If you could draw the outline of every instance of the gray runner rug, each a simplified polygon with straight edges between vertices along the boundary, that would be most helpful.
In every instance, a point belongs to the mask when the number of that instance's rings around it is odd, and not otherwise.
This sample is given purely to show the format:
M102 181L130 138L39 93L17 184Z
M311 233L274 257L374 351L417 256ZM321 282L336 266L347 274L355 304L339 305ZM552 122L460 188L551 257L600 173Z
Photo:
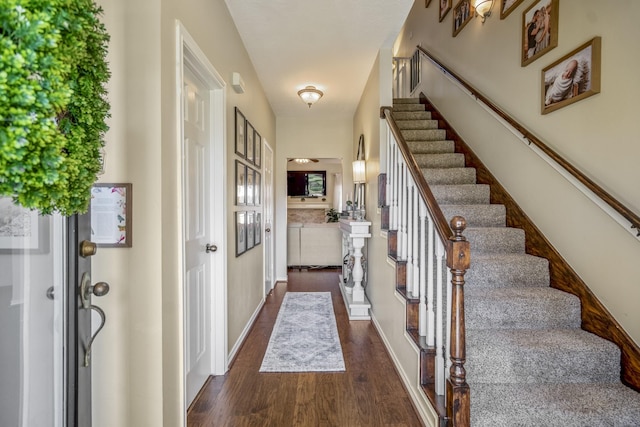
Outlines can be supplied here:
M330 292L289 292L285 295L259 372L321 372L344 371L345 366Z

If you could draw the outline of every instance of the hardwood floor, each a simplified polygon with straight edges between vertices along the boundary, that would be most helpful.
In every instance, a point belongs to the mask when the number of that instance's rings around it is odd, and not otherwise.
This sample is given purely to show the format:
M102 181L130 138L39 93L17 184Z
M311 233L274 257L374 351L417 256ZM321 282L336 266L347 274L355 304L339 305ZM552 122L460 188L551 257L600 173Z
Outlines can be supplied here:
M422 426L388 354L372 323L368 321L349 321L338 285L338 270L316 270L307 272L289 271L289 283L279 283L268 297L262 310L230 369L226 375L210 379L188 410L188 427L221 426L350 426ZM258 373L281 302L285 292L327 291L331 292L346 368L344 373Z

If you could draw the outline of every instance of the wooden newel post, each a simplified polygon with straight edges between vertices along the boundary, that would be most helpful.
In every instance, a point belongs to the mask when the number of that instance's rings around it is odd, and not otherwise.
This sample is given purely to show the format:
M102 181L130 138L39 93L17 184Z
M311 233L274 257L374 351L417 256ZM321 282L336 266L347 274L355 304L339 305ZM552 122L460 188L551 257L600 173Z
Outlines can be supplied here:
M466 220L460 216L456 216L451 219L450 224L455 236L450 237L447 247L447 266L452 274L452 294L450 343L450 359L452 363L450 370L450 375L446 385L446 398L447 416L452 427L470 427L470 390L466 380L466 372L464 366L466 355L465 330L464 295L464 275L470 264L470 244L462 234L466 227Z

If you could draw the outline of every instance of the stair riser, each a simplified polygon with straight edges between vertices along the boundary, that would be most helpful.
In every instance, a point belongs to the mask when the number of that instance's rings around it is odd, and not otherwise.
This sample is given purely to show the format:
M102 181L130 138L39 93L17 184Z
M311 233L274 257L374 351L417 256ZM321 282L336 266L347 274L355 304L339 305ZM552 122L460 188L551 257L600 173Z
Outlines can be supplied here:
M487 185L480 185L474 184L472 185L431 185L431 191L439 204L489 204L490 200L490 187Z
M497 205L485 204L483 205L440 205L441 209L445 217L448 221L455 216L460 216L464 217L467 223L467 227L504 227L506 224L506 208L502 205Z
M525 250L525 238L524 231L520 229L510 228L467 228L464 233L471 246L471 253L520 253L524 254Z
M550 329L555 328L564 329L580 327L580 303L577 297L555 290L547 288L539 288L542 292L532 296L530 292L523 292L520 297L510 294L506 296L495 296L485 293L465 294L465 326L466 330L479 329Z
M512 335L500 335L492 331L479 339L475 335L485 331L467 330L467 379L469 383L476 382L488 384L495 383L592 383L599 382L612 383L619 380L619 351L613 344L596 337L588 337L586 332L583 336L584 340L577 342L571 341L571 348L566 348L562 340L562 330L551 339L547 336L536 342L536 336L541 336L547 331L521 331L530 336L522 340Z
M506 257L509 259L490 259L486 257L474 257L470 268L465 275L465 288L496 288L519 287L549 287L549 269L548 260L523 254L517 257L522 259L515 260L513 256Z
M442 169L422 169L422 172L428 184L433 185L449 185L472 184L476 183L476 172L475 168L446 168Z
M419 154L423 153L426 154L449 153L453 153L455 149L454 142L450 141L443 140L441 141L406 141L410 151L415 154Z
M425 111L424 106L420 104L397 104L393 106L393 111L395 112L408 111Z

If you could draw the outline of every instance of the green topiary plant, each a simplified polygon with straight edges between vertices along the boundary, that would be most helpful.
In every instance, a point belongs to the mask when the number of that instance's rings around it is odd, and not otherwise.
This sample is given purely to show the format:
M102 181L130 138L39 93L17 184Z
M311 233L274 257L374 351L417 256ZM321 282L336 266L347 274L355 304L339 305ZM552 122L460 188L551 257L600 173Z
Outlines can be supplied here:
M11 196L16 203L27 208L37 209L46 214L57 211L65 215L86 212L90 198L90 190L100 169L100 150L107 127L105 120L109 114L105 85L110 76L106 60L108 33L98 18L103 11L90 0L3 0L0 9L0 195Z

